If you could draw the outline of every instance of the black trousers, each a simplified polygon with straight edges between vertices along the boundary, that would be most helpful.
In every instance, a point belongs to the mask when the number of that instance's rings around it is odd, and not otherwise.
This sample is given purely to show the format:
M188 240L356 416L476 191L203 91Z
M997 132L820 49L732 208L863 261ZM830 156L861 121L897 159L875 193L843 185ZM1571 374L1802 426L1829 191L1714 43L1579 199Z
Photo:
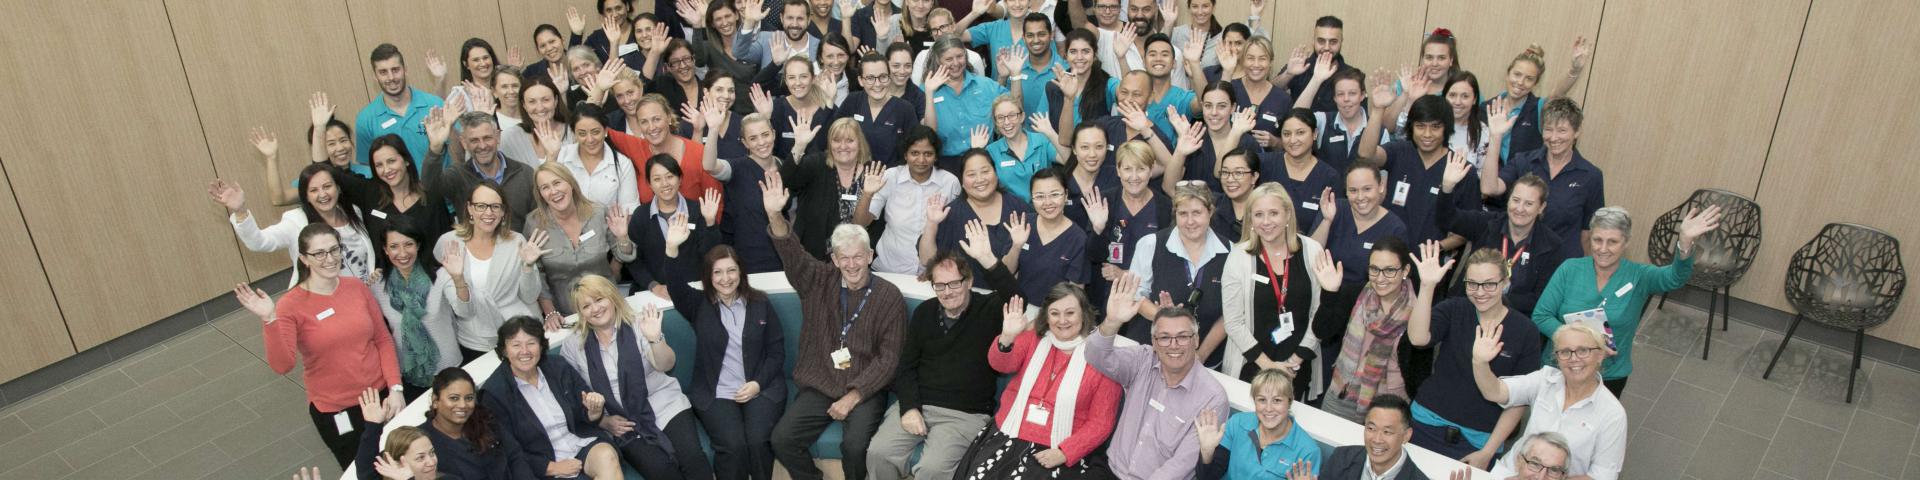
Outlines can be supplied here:
M1623 377L1615 380L1603 380L1603 385L1617 398L1621 397L1624 393L1624 389L1626 386L1630 377Z
M340 412L322 412L313 404L309 402L309 411L311 419L318 433L338 464L344 468L355 459L360 444L362 430L367 427L362 415L360 406L356 405ZM352 430L345 432L340 432L335 420L338 415L344 415ZM382 389L383 397L387 390Z
M823 478L822 473L813 462L810 447L833 421L826 410L839 398L808 388L802 388L772 431L772 440L775 456L794 480L819 480ZM865 480L866 468L868 446L885 414L886 396L877 393L858 404L846 417L841 445L842 465L846 480Z
M655 479L712 480L714 475L699 441L699 428L691 411L682 411L669 421L663 432L675 451L670 456L661 448L635 438L617 446L623 459L641 473L644 478Z
M696 406L695 410L709 435L715 455L714 462L715 476L722 480L769 480L773 478L773 465L775 458L771 440L775 425L780 421L784 406L785 398L770 398L763 395L743 404L726 399L716 399L704 409Z
M462 354L462 358L461 365L465 365L472 362L476 359L486 355L491 354L491 351L473 350L467 348L463 346L460 350Z

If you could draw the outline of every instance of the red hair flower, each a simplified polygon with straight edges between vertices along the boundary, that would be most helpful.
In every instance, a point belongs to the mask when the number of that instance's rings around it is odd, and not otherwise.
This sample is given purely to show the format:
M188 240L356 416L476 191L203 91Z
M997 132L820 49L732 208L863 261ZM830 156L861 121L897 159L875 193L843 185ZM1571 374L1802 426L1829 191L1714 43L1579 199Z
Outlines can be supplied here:
M1449 38L1453 38L1451 31L1445 28L1435 28L1431 34L1431 36Z

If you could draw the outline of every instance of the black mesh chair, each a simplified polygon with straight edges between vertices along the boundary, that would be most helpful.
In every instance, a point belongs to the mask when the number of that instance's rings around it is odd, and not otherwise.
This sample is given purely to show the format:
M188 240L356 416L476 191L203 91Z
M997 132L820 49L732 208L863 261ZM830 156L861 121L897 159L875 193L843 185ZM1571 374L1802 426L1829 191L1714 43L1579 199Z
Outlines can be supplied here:
M1761 240L1761 210L1758 204L1743 195L1720 189L1701 189L1695 191L1687 201L1658 217L1649 236L1648 255L1655 265L1667 265L1673 262L1673 247L1678 237L1677 231L1688 209L1702 210L1717 204L1723 212L1719 228L1696 239L1693 251L1696 266L1687 284L1710 291L1710 297L1702 359L1708 359L1713 321L1716 315L1721 316L1721 330L1725 331L1730 317L1731 286L1742 278L1754 262ZM1663 309L1667 294L1663 294L1658 307Z
M1826 225L1816 237L1797 251L1791 259L1785 281L1785 293L1788 301L1798 312L1763 376L1767 378L1802 320L1807 319L1837 329L1854 331L1855 339L1846 400L1849 404L1853 399L1854 380L1860 367L1865 330L1887 322L1899 303L1906 281L1898 240L1886 232L1857 224L1835 223Z

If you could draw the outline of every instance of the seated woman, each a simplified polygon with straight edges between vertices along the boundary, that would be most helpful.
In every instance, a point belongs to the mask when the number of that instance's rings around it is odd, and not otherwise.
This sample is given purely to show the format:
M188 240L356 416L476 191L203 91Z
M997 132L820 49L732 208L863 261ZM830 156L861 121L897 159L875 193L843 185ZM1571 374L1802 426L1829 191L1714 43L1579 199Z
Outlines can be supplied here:
M449 306L445 303L445 290L450 287L446 281L436 281L435 274L421 262L420 246L428 238L408 221L392 223L383 236L382 247L390 263L374 277L372 288L393 338L406 398L410 401L428 391L436 373L443 369L460 365L460 354Z
M991 157L984 149L972 148L961 154L964 167L961 181L962 199L951 204L935 196L927 200L927 228L921 233L918 250L922 263L929 262L941 249L957 249L965 235L965 225L977 220L987 226L992 251L1012 270L1019 270L1019 252L1030 238L1030 226L1027 220L1031 208L1025 202L1003 190L997 177ZM974 265L975 286L987 287L984 272Z
M619 448L622 457L647 478L713 479L713 473L700 444L698 427L689 409L689 402L670 372L676 360L675 352L664 340L661 312L650 304L635 313L608 278L589 274L577 280L569 295L581 313L573 334L558 345L559 354L587 381L592 390L608 397L605 406L607 413L599 421L599 426Z
M676 310L688 321L696 337L696 355L690 401L712 441L717 478L771 480L774 458L770 441L773 428L784 412L787 388L783 322L763 292L754 289L731 245L717 245L703 255L684 254L681 248L687 241L686 218L676 217L669 228L666 256L679 259L666 284ZM704 289L696 290L676 275L689 270L698 258Z
M559 238L562 242L552 242L541 252L538 262L544 284L539 304L549 323L557 324L561 318L577 311L567 293L577 281L588 275L613 276L613 262L631 262L636 256L636 245L628 238L629 211L589 200L568 168L558 163L545 163L536 169L535 186L540 200L538 208L529 214L523 228L528 238Z
M481 181L469 194L461 221L455 228L436 241L435 251L441 258L442 272L451 287L446 290L446 299L451 305L464 365L495 347L495 329L508 318L515 316L533 316L539 312L536 302L542 289L542 278L537 268L547 234L538 231L531 237L524 237L506 227L507 220L514 215L504 203L498 188ZM549 327L558 329L558 321Z
M1497 377L1491 366L1502 352L1503 326L1478 327L1472 354L1474 382L1483 398L1506 408L1530 406L1525 435L1554 430L1566 437L1570 455L1565 469L1569 478L1612 480L1618 477L1624 464L1627 439L1627 416L1615 394L1602 387L1601 365L1612 353L1606 335L1584 324L1568 324L1554 332L1552 354L1559 366L1543 368L1520 376ZM1512 449L1500 463L1514 465L1522 449Z
M668 298L668 267L671 263L665 255L665 238L670 220L682 214L687 216L688 227L692 232L688 247L696 252L703 252L720 241L717 226L721 202L721 193L716 189L709 189L701 198L691 198L679 195L683 172L677 160L665 154L657 154L647 160L644 171L646 181L655 191L676 192L672 195L659 195L642 207L633 211L631 217L639 218L628 222L628 238L637 245L636 259L626 264L627 273L637 290L648 291L661 298Z
M427 422L418 427L431 443L436 457L438 469L445 477L463 479L497 479L532 480L537 478L535 467L521 462L521 458L508 454L520 450L517 440L494 421L492 410L478 402L477 385L463 368L454 367L441 370L434 378L430 406L426 414ZM368 425L366 430L378 432L382 427Z
M1122 390L1119 384L1087 365L1082 345L1095 324L1088 320L1094 311L1082 287L1062 282L1051 287L1040 315L1045 323L1029 321L1024 302L1017 297L1006 305L1001 333L986 354L993 369L1014 376L1004 391L994 426L976 438L957 465L965 479L1007 479L1112 478L1102 447L1115 427Z
M1201 431L1202 456L1207 466L1201 470L1200 478L1215 479L1299 478L1288 476L1293 472L1305 471L1315 475L1319 475L1322 456L1319 445L1291 416L1291 407L1295 400L1294 381L1284 369L1266 369L1253 376L1249 392L1253 400L1254 411L1234 413L1222 427L1215 416L1205 415L1196 418L1196 425Z
M482 388L480 402L496 415L494 420L500 430L517 440L518 448L506 451L506 455L538 472L540 478L570 478L584 474L591 478L617 478L621 476L620 455L599 424L603 419L606 398L596 392L563 360L547 354L548 349L540 321L530 316L514 316L499 327L496 353L502 362Z
M1321 244L1295 230L1289 196L1278 184L1268 184L1255 188L1248 203L1248 221L1222 267L1221 297L1223 321L1207 331L1201 351L1226 343L1222 371L1249 382L1262 371L1282 370L1293 383L1287 390L1305 396L1325 373L1301 368L1314 366L1324 340L1310 334L1323 299L1340 287L1343 265L1336 265Z
M1414 415L1412 443L1479 468L1487 468L1526 414L1525 407L1503 409L1497 404L1485 401L1472 386L1471 337L1477 328L1500 326L1505 329L1501 339L1503 349L1490 366L1496 375L1504 377L1527 374L1540 368L1540 338L1525 311L1507 306L1501 293L1510 287L1505 258L1496 250L1484 247L1468 255L1463 263L1465 294L1434 305L1435 290L1453 261L1443 264L1437 247L1429 242L1414 259L1422 283L1405 334L1414 347L1429 347L1438 342L1432 373L1423 384L1411 407Z
M296 248L299 234L310 222L318 221L334 229L342 250L339 260L340 275L365 280L373 270L375 259L373 243L361 218L359 207L348 205L336 179L349 175L327 164L315 163L302 169L298 183L302 189L299 208L283 212L278 223L262 229L245 204L245 193L237 183L225 180L215 180L209 184L209 195L229 212L229 220L242 245L254 252L271 252L285 250L298 265L303 253ZM290 279L290 286L302 280L298 275Z
M1414 293L1412 281L1407 277L1409 248L1399 238L1387 238L1373 243L1367 266L1369 282L1361 290L1345 327L1342 343L1321 410L1361 424L1372 399L1381 393L1407 397L1407 382L1401 370L1397 348L1408 326ZM1428 244L1438 248L1437 241Z

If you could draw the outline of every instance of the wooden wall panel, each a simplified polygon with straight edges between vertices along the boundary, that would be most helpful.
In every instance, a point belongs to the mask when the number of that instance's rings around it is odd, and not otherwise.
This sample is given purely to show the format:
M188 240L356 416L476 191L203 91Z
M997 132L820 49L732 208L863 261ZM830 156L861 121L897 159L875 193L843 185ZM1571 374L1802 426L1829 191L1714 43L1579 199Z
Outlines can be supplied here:
M1599 34L1602 2L1574 0L1527 1L1517 0L1431 0L1428 5L1426 24L1428 28L1447 27L1457 35L1462 56L1458 64L1478 77L1483 97L1490 97L1505 90L1507 69L1512 60L1531 44L1538 44L1546 50L1547 71L1543 73L1534 93L1544 96L1564 80L1572 58L1572 45L1576 37L1585 36L1591 40ZM1584 100L1585 84L1592 74L1591 69L1569 95L1576 100ZM1524 17L1524 21L1517 21L1516 16Z
M207 199L204 186L214 173L163 4L152 0L121 2L29 2L13 5L0 24L13 41L0 57L8 65L60 66L56 69L12 68L0 73L0 132L0 158L8 158L8 173L75 344L83 350L204 301L246 279L231 230Z
M1904 241L1903 255L1911 276L1920 276L1920 225L1913 217L1913 186L1920 183L1920 170L1912 153L1920 150L1920 120L1912 113L1920 108L1920 98L1907 93L1920 67L1911 60L1920 32L1912 27L1920 18L1920 3L1904 0L1825 0L1814 3L1786 99L1757 199L1763 205L1765 236L1756 265L1734 292L1736 296L1792 312L1781 293L1787 263L1793 253L1829 222L1853 222L1881 228ZM1912 300L1920 294L1911 284L1894 320L1869 334L1911 346L1920 346L1920 304Z
M1423 37L1427 2L1413 2L1378 0L1333 1L1325 0L1269 0L1274 30L1272 34L1276 51L1276 65L1285 62L1289 51L1296 46L1311 46L1313 39L1313 23L1319 16L1332 15L1342 18L1344 25L1344 43L1342 54L1349 63L1365 69L1369 74L1381 67L1396 68L1402 64L1411 65L1418 60L1418 47Z
M271 193L260 156L248 140L248 129L260 125L278 134L280 149L276 185L287 185L310 160L310 144L305 133L310 126L308 102L310 92L325 91L335 106L335 116L351 125L358 110L369 101L360 68L364 61L350 37L339 33L350 31L345 3L280 0L232 3L198 0L170 0L166 3L202 125L206 130L215 169L219 177L240 182L248 193L248 207L268 225L286 208L271 206ZM291 266L285 252L257 253L240 249L251 279L261 279Z
M1712 187L1753 195L1758 184L1806 12L1807 0L1710 0L1680 3L1650 0L1614 0L1606 2L1579 144L1580 151L1606 173L1607 203L1626 207L1636 219L1632 255L1642 254L1649 227L1657 216L1681 203L1694 189Z
M447 64L448 86L459 83L458 49L465 40L476 37L484 39L496 47L496 53L505 56L501 11L497 2L474 2L457 0L388 1L384 0L346 0L359 63L364 77L362 84L369 98L379 93L367 59L374 48L383 43L392 43L403 53L411 86L442 96L447 90L434 87L425 60L428 49L437 51ZM352 106L350 114L357 113L360 106Z
M597 13L596 0L498 0L504 34L505 44L493 43L504 63L509 47L518 49L522 56L522 66L542 59L533 45L532 37L535 28L542 24L550 24L558 28L564 36L568 30L565 15L566 7L571 6L577 8L586 19L588 24L584 31L588 33L599 28L600 18ZM654 0L633 0L634 8L640 11L652 11Z
M6 273L0 276L0 328L8 333L0 336L0 350L7 353L0 356L0 382L8 381L72 355L76 353L48 284L46 274L40 263L4 170L0 168L0 264L7 267Z

